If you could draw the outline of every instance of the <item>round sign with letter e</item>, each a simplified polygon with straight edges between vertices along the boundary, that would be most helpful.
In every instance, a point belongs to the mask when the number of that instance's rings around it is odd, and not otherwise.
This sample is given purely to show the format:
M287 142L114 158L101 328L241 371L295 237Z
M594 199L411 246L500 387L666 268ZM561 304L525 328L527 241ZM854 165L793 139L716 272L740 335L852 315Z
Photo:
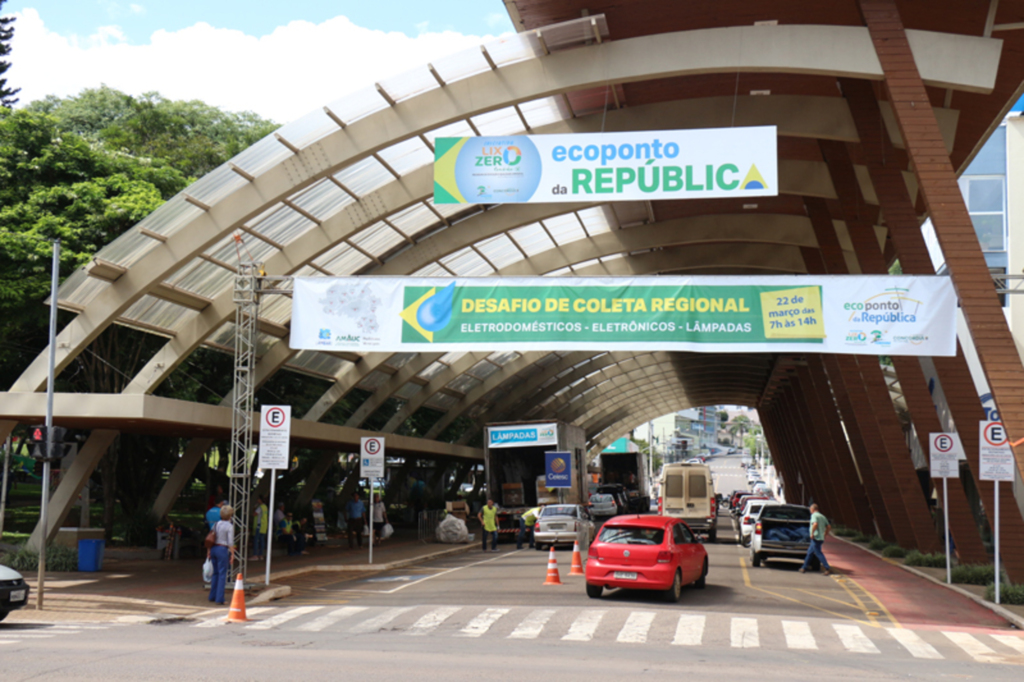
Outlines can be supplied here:
M958 451L960 450L959 441L955 433L930 433L930 472L932 478L959 478L959 472Z
M361 437L360 466L360 476L363 478L382 478L385 474L385 442L383 437Z
M979 479L993 481L1013 481L1015 465L1012 449L1009 444L1006 430L1002 422L996 421L979 421Z

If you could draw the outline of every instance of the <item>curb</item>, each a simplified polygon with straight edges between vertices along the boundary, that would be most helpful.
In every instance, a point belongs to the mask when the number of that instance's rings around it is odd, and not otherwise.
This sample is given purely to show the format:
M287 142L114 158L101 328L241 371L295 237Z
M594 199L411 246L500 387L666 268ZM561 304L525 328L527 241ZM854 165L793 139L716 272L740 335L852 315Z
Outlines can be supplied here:
M382 564L355 564L333 565L317 565L292 569L271 574L271 580L275 582L287 578L311 572L345 572L376 573L403 567L443 557L465 553L477 547L477 544L467 544L427 554Z
M256 605L268 603L271 601L290 596L292 591L290 586L284 585L275 585L260 591L258 595L249 601L247 605Z
M833 534L832 537L875 556L891 565L896 566L913 574L968 598L981 606L985 607L1014 625L1024 631L1024 618L1004 608L954 584L948 584L910 566L895 562L870 549L859 544Z

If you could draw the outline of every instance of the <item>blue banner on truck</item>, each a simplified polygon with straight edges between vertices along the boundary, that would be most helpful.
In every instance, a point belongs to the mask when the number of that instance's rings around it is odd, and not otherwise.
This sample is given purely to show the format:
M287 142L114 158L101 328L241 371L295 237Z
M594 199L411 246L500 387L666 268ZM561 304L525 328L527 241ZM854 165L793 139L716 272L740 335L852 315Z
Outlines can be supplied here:
M572 460L571 453L565 452L545 452L545 463L546 485L549 488L572 488Z

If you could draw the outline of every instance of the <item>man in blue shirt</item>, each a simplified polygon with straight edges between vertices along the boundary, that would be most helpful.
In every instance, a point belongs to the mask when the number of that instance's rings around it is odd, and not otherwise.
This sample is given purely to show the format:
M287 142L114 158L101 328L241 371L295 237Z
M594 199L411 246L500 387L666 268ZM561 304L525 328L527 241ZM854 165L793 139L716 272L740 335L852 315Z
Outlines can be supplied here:
M360 499L359 492L352 492L352 498L346 505L346 513L348 528L348 540L350 549L355 548L358 543L358 548L362 549L362 536L366 513L365 505Z
M208 528L211 529L215 526L217 522L221 520L220 513L220 508L227 502L221 499L215 503L206 513L205 518Z

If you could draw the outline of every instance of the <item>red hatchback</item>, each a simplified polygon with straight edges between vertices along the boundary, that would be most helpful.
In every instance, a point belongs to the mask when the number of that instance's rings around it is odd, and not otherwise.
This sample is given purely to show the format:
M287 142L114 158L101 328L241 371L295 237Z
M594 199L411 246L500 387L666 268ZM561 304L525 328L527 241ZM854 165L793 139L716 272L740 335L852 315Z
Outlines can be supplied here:
M682 520L664 516L632 515L615 517L604 524L598 537L590 546L585 571L587 595L598 599L605 588L662 590L667 601L673 602L679 599L682 586L692 583L698 588L705 587L708 570L707 552L697 537Z

